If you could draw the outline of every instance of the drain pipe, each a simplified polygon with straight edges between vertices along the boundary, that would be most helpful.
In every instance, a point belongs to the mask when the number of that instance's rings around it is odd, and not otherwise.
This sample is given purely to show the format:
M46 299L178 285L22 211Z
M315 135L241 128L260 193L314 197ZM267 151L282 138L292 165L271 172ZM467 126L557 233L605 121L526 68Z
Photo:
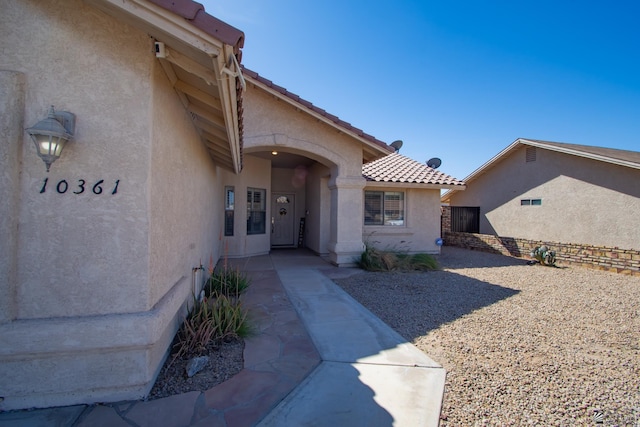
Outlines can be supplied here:
M202 286L202 279L204 268L202 264L199 265L201 266L192 268L192 286L194 298L196 295L200 301L202 295L199 295L200 289Z

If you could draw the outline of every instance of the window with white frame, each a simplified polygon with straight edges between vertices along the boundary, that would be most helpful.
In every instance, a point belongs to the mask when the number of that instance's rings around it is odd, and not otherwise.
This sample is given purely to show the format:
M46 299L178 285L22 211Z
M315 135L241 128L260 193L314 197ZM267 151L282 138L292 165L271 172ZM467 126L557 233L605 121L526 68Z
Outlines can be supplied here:
M542 205L542 199L521 199L520 202L521 206L538 206Z
M247 191L247 235L260 234L265 234L266 226L266 189L248 188Z
M235 200L235 196L234 187L230 186L225 186L225 219L224 232L225 236L234 236L234 218Z
M365 191L364 202L364 225L379 225L400 226L404 225L404 214L405 210L404 201L404 192L369 191Z

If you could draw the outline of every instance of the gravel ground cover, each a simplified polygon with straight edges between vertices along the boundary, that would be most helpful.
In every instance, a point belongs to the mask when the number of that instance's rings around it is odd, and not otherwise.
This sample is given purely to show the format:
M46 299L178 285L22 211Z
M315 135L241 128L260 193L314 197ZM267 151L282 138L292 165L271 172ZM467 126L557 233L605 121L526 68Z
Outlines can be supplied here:
M640 426L640 278L575 267L555 268L527 264L525 260L445 246L438 259L442 270L422 273L363 273L335 281L361 303L423 351L446 368L447 376L441 421L441 426L573 426L577 425Z

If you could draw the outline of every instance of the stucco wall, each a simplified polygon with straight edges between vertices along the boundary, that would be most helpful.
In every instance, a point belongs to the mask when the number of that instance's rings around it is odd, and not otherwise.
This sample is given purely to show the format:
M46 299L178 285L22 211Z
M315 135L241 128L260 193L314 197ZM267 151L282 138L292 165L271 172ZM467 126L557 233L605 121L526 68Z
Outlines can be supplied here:
M9 295L6 316L0 319L0 410L141 398L149 391L180 318L180 311L191 292L191 268L219 254L218 232L222 197L217 171L156 62L149 36L119 22L79 0L52 2L24 0L0 0L0 70L13 70L21 76L20 82L0 71L1 93L11 93L12 99L3 100L1 107L11 109L11 129L21 129L6 157L1 150L3 163L11 162L11 179L1 181L1 194L18 203L6 212L14 217L8 222L17 243L1 246L4 252L15 251L13 272L0 280L0 296ZM75 136L48 173L24 130L45 117L50 104L78 115ZM11 272L11 262L2 270Z
M260 152L275 150L299 154L315 160L327 167L331 173L328 183L330 193L317 195L330 197L320 202L324 206L329 206L329 241L327 245L330 260L337 265L351 264L354 257L362 252L362 221L352 213L362 211L362 190L364 186L364 179L362 175L362 143L287 103L249 84L245 94L244 125L244 141L245 153ZM324 244L318 241L320 252Z
M75 113L77 117L75 138L65 149L61 158L53 164L48 175L27 134L23 134L21 178L20 187L12 189L20 192L19 220L20 224L17 282L17 317L21 319L136 312L148 308L146 285L148 277L147 242L147 175L149 167L148 134L151 60L148 56L149 40L145 34L136 32L78 1L56 3L33 1L3 0L0 34L3 54L0 58L0 68L21 71L25 76L25 102L24 125L28 127L45 118L49 105ZM102 194L94 194L93 185L102 180ZM45 179L48 179L46 191L40 194ZM85 181L83 194L72 193L81 191L81 180ZM111 194L118 179L118 194ZM57 190L65 190L64 179L69 189L62 195Z
M270 208L271 180L271 161L245 154L243 171L237 175L225 170L220 170L220 177L221 187L228 186L233 186L235 190L234 236L225 237L221 227L218 240L221 246L222 256L233 258L267 254L270 249L270 229L268 223L264 234L247 235L247 191L248 187L266 190L267 223L269 218ZM218 209L218 215L224 215L224 197L221 193L219 200L222 202Z
M306 247L319 254L325 257L329 252L330 224L331 204L328 183L330 176L330 172L328 168L320 164L315 164L310 169L306 184L307 198L307 208L309 212L306 217L306 238L305 243Z
M17 255L19 235L18 223L19 219L19 192L15 190L20 188L20 165L22 161L22 146L24 127L23 121L25 76L21 72L0 70L0 171L2 171L2 180L0 186L0 231L0 285L0 324L15 319L17 311L16 301L17 287Z
M314 159L332 169L339 168L342 176L361 176L362 152L360 145L351 138L306 114L296 109L287 103L249 85L244 95L244 145L246 154L255 151L268 151L282 149Z
M150 221L150 292L149 309L174 286L178 285L190 292L191 277L192 269L202 264L207 268L210 258L217 260L220 254L218 242L224 205L215 165L198 135L192 122L158 63L154 68L153 117L153 126L151 138L150 201L149 217Z
M402 191L405 195L405 225L399 226L363 226L363 238L366 243L379 249L392 250L410 253L426 253L435 254L440 253L440 247L435 242L440 236L440 189L427 189L392 187L377 187L373 183L366 186L365 191ZM362 221L364 221L363 213L361 213Z
M640 217L636 214L640 209L640 170L633 169L537 148L536 162L525 162L525 147L521 147L496 165L488 172L469 183L466 191L454 193L449 204L453 206L481 206L480 233L529 239L637 249L640 241ZM542 198L542 206L520 206L520 199Z

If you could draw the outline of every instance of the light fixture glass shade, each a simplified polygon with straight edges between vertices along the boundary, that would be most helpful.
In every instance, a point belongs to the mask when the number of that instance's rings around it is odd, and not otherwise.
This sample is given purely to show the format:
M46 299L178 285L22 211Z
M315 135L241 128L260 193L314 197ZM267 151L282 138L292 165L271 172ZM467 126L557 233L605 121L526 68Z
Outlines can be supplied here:
M67 141L73 137L73 128L75 124L75 117L72 113L66 112L60 112L56 113L51 105L47 118L38 122L37 124L30 128L26 129L36 146L38 156L45 162L48 173L50 166L55 160L59 158ZM72 129L65 128L62 123L64 123Z

